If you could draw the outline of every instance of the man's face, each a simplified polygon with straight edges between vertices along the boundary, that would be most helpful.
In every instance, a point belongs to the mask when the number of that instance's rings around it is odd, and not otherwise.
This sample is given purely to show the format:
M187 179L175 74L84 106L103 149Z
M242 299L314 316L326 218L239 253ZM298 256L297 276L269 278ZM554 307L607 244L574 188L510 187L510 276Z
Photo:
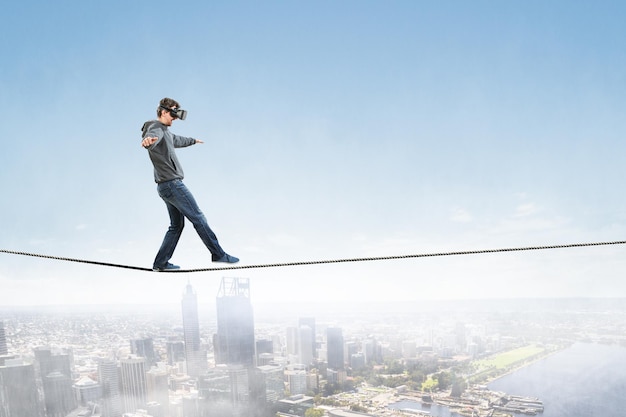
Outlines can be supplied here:
M162 123L166 125L167 126L171 126L173 122L178 117L172 115L170 111L165 109L162 109L160 118ZM177 107L175 106L170 109L174 110L178 108Z

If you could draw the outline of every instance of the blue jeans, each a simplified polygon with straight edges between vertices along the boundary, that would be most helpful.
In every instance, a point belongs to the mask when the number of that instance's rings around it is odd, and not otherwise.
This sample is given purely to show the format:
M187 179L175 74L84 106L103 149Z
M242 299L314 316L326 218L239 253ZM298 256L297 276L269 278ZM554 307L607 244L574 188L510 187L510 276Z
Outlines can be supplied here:
M153 267L158 268L164 268L172 256L183 230L185 217L190 220L201 239L212 255L212 260L220 259L225 253L219 244L216 236L209 226L204 215L198 206L192 194L181 180L176 179L157 184L158 195L165 201L170 219L170 225L166 233L163 241L154 261Z

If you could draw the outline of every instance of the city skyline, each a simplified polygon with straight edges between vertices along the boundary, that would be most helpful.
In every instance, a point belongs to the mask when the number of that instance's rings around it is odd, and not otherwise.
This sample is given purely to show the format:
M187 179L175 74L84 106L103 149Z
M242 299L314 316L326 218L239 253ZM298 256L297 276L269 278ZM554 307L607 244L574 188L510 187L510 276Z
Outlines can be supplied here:
M284 311L278 323L275 316L263 316L260 322L251 316L250 281L243 279L223 280L217 295L217 311L209 320L203 315L200 330L205 345L215 331L228 334L233 340L227 345L239 351L221 365L217 353L206 374L198 380L198 397L188 393L190 381L181 377L183 368L179 362L167 365L176 353L167 348L169 341L185 338L184 324L187 311L162 311L163 316L130 314L116 319L118 312L103 316L62 313L41 313L47 320L40 320L32 313L21 316L17 312L7 318L9 329L10 355L0 358L0 399L10 406L5 394L10 393L19 400L31 394L35 378L27 373L34 366L21 361L33 355L44 389L45 406L49 417L56 415L54 410L65 407L71 382L67 374L72 374L75 390L84 377L98 375L105 396L101 408L90 405L86 409L102 409L105 417L119 417L121 410L147 409L150 416L159 417L177 409L194 406L203 417L203 393L216 392L230 385L231 397L218 395L209 401L210 408L226 406L232 401L233 410L243 414L253 403L258 416L265 416L253 398L276 402L286 410L297 405L300 413L313 406L312 389L329 396L342 386L351 393L355 387L351 383L360 370L392 363L431 363L434 358L441 358L443 363L479 357L486 352L505 351L535 343L541 347L584 341L618 346L626 342L620 330L624 324L624 303L608 305L596 300L546 300L535 304L510 300L506 306L496 303L489 306L475 302L471 309L466 304L455 310L443 305L427 312L414 305L414 311L401 313L388 310L384 315L365 309L337 315L330 321L322 315L294 316ZM252 319L253 340L278 343L278 349L266 347L262 351L271 352L272 360L259 366L252 351L253 364L239 358L248 351L236 339L245 335L247 318ZM290 328L298 329L296 345L301 349L311 347L311 335L302 330L318 329L313 336L319 358L309 365L304 364L300 355L289 355L288 343ZM385 404L412 397L399 388L387 391ZM57 348L37 347L33 350L17 344L22 337L35 337L37 345L54 344ZM11 374L14 382L18 373L32 382L23 379L19 391L3 377ZM277 371L284 372L286 384L282 393L275 384ZM178 387L172 404L166 394L169 387ZM37 338L39 326L46 329L47 341ZM356 401L364 393L360 392L352 400L362 408L368 403ZM80 340L90 341L89 349L81 349ZM52 323L62 324L81 331L69 331ZM111 353L115 353L117 360L105 359ZM37 415L36 404L32 404L32 415ZM161 320L173 314L175 321ZM184 289L187 296L191 289L188 283ZM235 326L226 333L223 326ZM268 382L259 384L256 376ZM81 367L69 368L76 361ZM271 390L262 395L261 388ZM288 397L287 392L301 396ZM156 363L151 359L156 352Z

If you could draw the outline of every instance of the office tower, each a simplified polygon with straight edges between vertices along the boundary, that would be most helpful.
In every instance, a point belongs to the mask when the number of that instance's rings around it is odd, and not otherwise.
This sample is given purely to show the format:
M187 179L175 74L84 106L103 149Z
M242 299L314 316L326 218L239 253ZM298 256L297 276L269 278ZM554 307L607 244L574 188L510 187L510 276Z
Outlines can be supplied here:
M53 354L51 350L47 348L36 348L34 351L39 369L39 373L42 384L47 417L64 417L77 407L72 387L72 354L65 352Z
M258 355L257 360L257 366L269 365L270 364L274 363L274 355L270 353L262 353Z
M139 416L144 417L166 417L170 415L165 413L163 410L163 406L160 403L156 402L148 402L145 408L146 409L141 412L145 411L146 414L139 414Z
M277 409L280 413L284 413L291 416L291 415L304 416L307 409L313 408L315 406L314 402L314 398L304 395L293 395L293 396L280 400L277 404ZM356 413L346 413L343 415L361 415ZM342 415L338 413L334 415ZM362 416L365 417L366 415Z
M187 367L187 374L192 377L196 378L206 373L207 369L207 353L201 346L199 323L197 301L197 296L192 287L188 282L181 302L182 308L185 351L185 355Z
M265 410L266 404L266 390L265 383L262 372L256 368L246 366L239 364L229 364L227 367L230 385L231 404L230 416L236 416L247 417L266 416Z
M183 341L170 340L166 342L167 357L167 361L168 365L173 366L179 362L185 361L185 345Z
M311 346L311 350L314 358L318 357L317 353L316 330L316 325L314 317L300 317L299 320L299 326L307 326L311 329L312 335Z
M257 366L266 365L273 361L274 357L273 350L274 352L273 344L272 340L268 339L262 339L256 341L256 362Z
M342 329L329 327L327 330L327 356L328 368L336 370L340 370L344 368L344 353Z
M467 332L466 325L461 322L457 322L455 328L456 343L454 347L456 350L461 352L465 351L468 342L467 337Z
M363 351L365 358L366 364L382 363L382 347L378 343L376 339L370 338L363 342Z
M312 330L309 326L305 325L301 325L298 330L298 352L299 362L309 367L313 361L313 355L312 346L313 346L312 342L314 339Z
M307 373L307 388L309 392L318 392L319 390L319 376L318 371L317 369L313 369Z
M230 364L228 368L231 386L231 390L233 402L234 405L239 405L247 403L250 397L250 374L249 369L240 364Z
M214 416L235 416L235 401L237 389L236 388L238 382L236 376L231 374L230 366L220 365L214 368L210 368L207 373L198 379L198 398L189 398L183 400L184 416L188 416L199 417L207 415ZM241 368L240 366L234 365L233 368Z
M45 415L44 408L39 399L35 374L35 367L31 364L24 364L21 360L14 359L6 361L4 365L0 365L0 416L17 417L42 417Z
M68 351L55 352L54 355L50 348L40 347L36 347L34 351L35 356L40 378L42 378L52 372L57 371L71 379L72 373L72 363L73 359L71 353Z
M273 341L270 339L260 339L256 341L256 349L257 355L263 354L264 353L273 354L274 350L273 345Z
M327 369L327 376L326 374L328 384L326 388L332 387L334 385L340 385L346 382L347 376L347 374L345 370L338 370L330 369L331 368Z
M43 377L42 381L43 385L45 399L46 413L47 417L65 417L73 410L77 407L76 401L72 387L72 380L67 376L58 371L54 371Z
M145 338L134 339L130 341L131 350L131 354L141 357L145 358L147 367L149 367L156 364L157 358L154 349L153 339L149 337L143 337Z
M86 376L74 383L73 388L76 398L80 406L86 407L93 403L99 402L102 398L102 389L101 385L87 376Z
M283 367L280 365L269 365L263 365L258 368L262 375L264 382L265 388L266 402L275 403L284 397L284 390L285 392Z
M286 350L287 356L294 355L298 355L298 328L291 326L286 328Z
M8 349L7 345L6 336L4 325L4 321L0 320L0 356L4 355L8 355Z
M348 341L344 342L344 358L348 361L350 361L351 356L359 352L359 348L358 344L354 341Z
M307 374L305 370L301 369L297 369L295 370L289 370L285 371L285 375L287 379L289 388L289 392L293 395L306 394L307 392Z
M281 336L278 334L274 334L272 337L273 349L273 353L275 353L280 354L284 352L283 349L283 344L281 340Z
M362 353L354 353L350 355L350 367L354 370L359 370L365 367L365 355Z
M198 380L198 392L200 397L206 399L211 403L221 403L230 404L231 400L231 385L228 370L226 366L219 366L214 368L210 368L207 373Z
M102 417L121 417L122 413L122 407L121 392L119 380L119 374L118 367L115 361L109 359L101 358L98 361L98 379L102 389Z
M145 407L147 400L146 363L145 358L137 357L129 357L120 361L121 389L123 404L123 408L125 412L134 412L138 409Z
M261 373L255 371L255 347L253 314L249 294L250 287L248 279L236 278L223 278L216 302L217 306L217 333L215 339L215 356L217 364L225 364L229 376L230 386L230 415L251 417L264 415L265 409L265 388Z
M157 417L169 416L169 398L168 375L166 369L154 367L147 372L147 399L153 406L153 409L160 411L161 416L156 416L154 411L152 414ZM160 407L154 406L156 402Z
M215 351L216 363L233 365L238 364L248 367L254 366L255 352L254 325L252 308L249 297L249 280L242 278L223 278L217 299L217 333Z

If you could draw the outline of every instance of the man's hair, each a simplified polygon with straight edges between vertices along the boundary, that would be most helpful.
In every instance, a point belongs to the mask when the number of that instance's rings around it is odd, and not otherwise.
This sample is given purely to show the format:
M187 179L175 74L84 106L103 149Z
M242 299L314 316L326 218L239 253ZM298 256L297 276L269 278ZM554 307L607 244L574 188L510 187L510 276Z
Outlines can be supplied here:
M173 107L179 108L180 106L178 102L176 100L169 98L166 97L161 100L157 109L157 116L160 117L163 109L160 107L162 106L166 108L175 108Z

